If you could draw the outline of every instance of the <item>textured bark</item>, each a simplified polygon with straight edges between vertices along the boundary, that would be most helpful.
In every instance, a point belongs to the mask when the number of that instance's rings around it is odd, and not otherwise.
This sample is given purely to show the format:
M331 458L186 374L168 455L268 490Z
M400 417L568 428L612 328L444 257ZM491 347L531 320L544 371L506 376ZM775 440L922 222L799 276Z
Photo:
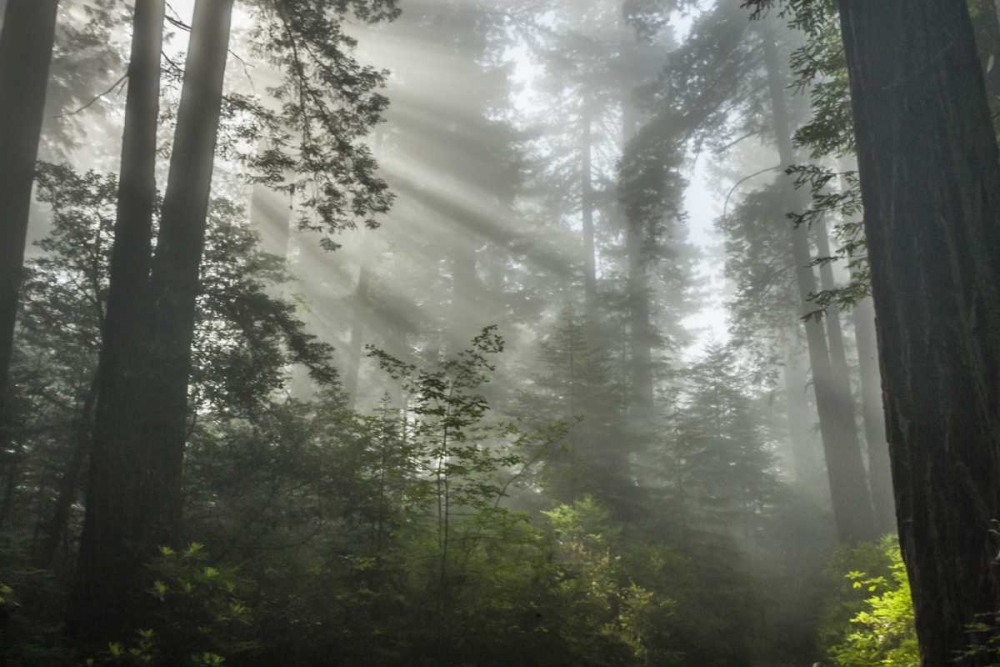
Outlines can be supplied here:
M1000 583L991 525L1000 515L1000 292L1000 161L967 4L950 0L838 0L850 79L883 384L886 416L901 545L912 588L923 666L995 664L994 654L958 657L972 643L981 645L987 637L966 631L974 621L994 625L1000 602Z
M143 509L151 540L167 545L178 538L182 506L182 472L188 421L188 393L200 269L204 245L234 0L197 0L193 21L158 241L151 272L151 299L154 305L151 361L147 376L145 439L151 444L151 476L144 481L146 496Z
M156 203L156 157L160 84L160 60L164 15L164 0L139 0L135 6L114 240L110 263L110 282L98 368L96 405L88 475L86 512L78 562L76 599L70 614L71 631L111 638L127 619L132 599L137 593L140 568L143 521L140 502L143 479L148 474L149 460L137 399L141 394L147 369L149 322L148 288L152 229Z
M883 410L881 374L879 368L874 307L870 298L865 298L854 307L853 314L861 382L862 410L868 454L869 481L877 527L882 534L896 533L896 516L888 447Z
M842 393L838 393L831 365L830 356L822 321L814 316L805 320L806 336L834 516L838 537L842 542L851 543L874 538L876 533L865 469L855 427L845 419L849 407L843 404ZM791 138L792 134L788 113L784 78L781 73L779 56L772 36L765 31L765 54L777 141L782 165L791 166L795 161ZM816 309L809 299L817 292L817 282L812 266L807 227L799 226L793 233L793 255L796 266L797 281L803 315ZM786 179L789 204L799 205L790 180Z
M0 163L0 287L0 427L6 415L5 399L13 346L13 341L36 161L43 119L48 76L55 35L58 0L31 0L11 3L5 8L3 23L5 27L0 36Z

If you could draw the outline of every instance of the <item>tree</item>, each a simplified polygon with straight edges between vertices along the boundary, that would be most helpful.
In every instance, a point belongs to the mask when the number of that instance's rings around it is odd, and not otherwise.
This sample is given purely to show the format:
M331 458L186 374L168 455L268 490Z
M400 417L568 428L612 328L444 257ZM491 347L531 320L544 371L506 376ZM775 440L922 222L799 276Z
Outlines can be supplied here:
M73 625L86 624L94 628L120 626L115 614L127 612L122 601L136 585L135 577L140 557L130 544L145 527L138 499L147 462L147 442L141 435L141 414L132 400L139 395L146 372L144 347L148 340L149 310L148 287L154 216L157 208L156 161L162 42L165 6L163 0L138 0L135 10L116 218L109 287L103 325L103 338L96 382L97 403L90 459L85 528L80 548L78 597L73 614ZM75 455L82 459L87 451L79 451Z
M845 372L838 372L831 360L830 349L821 319L810 313L810 299L818 290L809 244L807 227L800 225L792 234L792 254L796 267L797 284L804 317L808 349L834 513L838 535L845 543L875 538L876 532L874 518L864 465L858 440L848 379ZM766 34L764 44L775 129L781 162L786 169L794 164L792 136L783 80L779 73L780 64L772 36ZM791 181L786 181L789 204L795 201Z
M49 69L55 37L58 0L39 0L30 2L13 2L6 5L0 42L0 152L4 157L0 166L0 207L3 211L3 220L0 224L0 420L5 420L5 398L12 353L13 340L36 160L43 118Z
M147 388L138 407L144 419L142 435L150 448L150 463L146 471L145 529L160 544L171 544L180 525L182 461L189 414L187 398L199 273L203 250L222 100L234 0L199 0L195 6L188 56L157 245L150 276L149 297L153 306Z
M994 658L968 648L989 642L1000 597L991 527L1000 513L1000 401L996 399L1000 374L1000 201L1000 160L967 4L942 0L919 3L840 0L838 6L847 62L860 173L872 291L876 312L887 426L901 546L910 577L922 665L992 665Z

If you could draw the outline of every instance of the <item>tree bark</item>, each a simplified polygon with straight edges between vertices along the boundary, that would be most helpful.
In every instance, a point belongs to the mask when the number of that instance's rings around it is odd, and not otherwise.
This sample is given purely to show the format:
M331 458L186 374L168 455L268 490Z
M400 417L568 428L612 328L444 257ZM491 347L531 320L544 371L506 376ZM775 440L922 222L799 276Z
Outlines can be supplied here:
M871 539L877 535L861 450L853 423L849 429L845 417L847 412L838 393L832 371L829 350L821 319L809 316L805 322L808 349L834 516L838 537L842 542L851 543ZM765 55L777 142L782 165L789 168L795 161L785 89L777 48L772 34L766 29L764 35ZM800 226L793 231L793 253L803 316L816 309L810 299L817 291L817 282L812 266L807 227ZM789 203L797 207L796 197L790 179L786 179Z
M76 597L70 615L70 631L86 634L115 633L127 619L131 601L138 593L138 581L143 555L136 550L144 525L140 502L143 476L148 475L149 459L138 402L147 373L149 325L148 285L151 256L152 227L156 204L156 156L160 87L160 61L164 16L164 0L138 0L135 9L121 159L114 243L110 261L110 281L98 367L97 391L86 498L86 511L78 561Z
M4 28L0 37L0 157L0 265L0 428L7 412L5 397L13 348L13 342L36 162L43 119L49 70L55 36L58 0L33 0L9 3L5 9L3 22Z
M1000 517L1000 159L966 3L951 0L838 0L852 95L899 535L912 588L922 666L981 665L997 662L994 652L959 656L971 643L982 647L994 632L1000 587L991 526ZM968 633L968 625L979 621L993 627L993 633Z
M188 421L188 384L190 375L200 268L204 247L234 0L198 0L195 7L158 242L152 265L150 293L154 305L151 361L147 376L145 436L151 447L151 476L145 480L147 492L143 510L151 539L160 544L171 544L178 538L182 506L182 472Z

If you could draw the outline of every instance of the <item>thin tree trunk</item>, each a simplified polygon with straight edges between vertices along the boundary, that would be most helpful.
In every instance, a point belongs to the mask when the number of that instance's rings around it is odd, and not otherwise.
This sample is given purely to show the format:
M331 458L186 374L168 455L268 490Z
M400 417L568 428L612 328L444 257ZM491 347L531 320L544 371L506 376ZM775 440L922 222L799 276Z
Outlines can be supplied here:
M15 452L10 454L9 459L5 467L4 493L3 498L0 502L0 530L4 529L13 512L14 500L15 500L23 452Z
M54 43L58 4L60 0L31 0L10 3L5 8L0 45L0 163L0 287L0 430L6 419L6 398L20 288L36 161L43 119L49 70Z
M585 307L589 325L596 323L597 303L596 255L592 174L592 119L588 101L584 99L581 121L581 211L584 248L584 283Z
M200 269L204 247L234 0L197 0L195 8L159 236L151 274L151 300L154 304L152 350L146 398L146 438L151 447L151 476L145 480L148 491L144 509L146 521L151 523L150 538L165 544L177 540L182 508L182 471L188 424L188 384L190 375Z
M865 470L855 427L847 428L844 407L840 403L832 372L830 357L822 321L810 316L805 322L808 349L834 515L838 537L843 542L850 543L875 538L876 532ZM785 84L773 35L765 31L765 56L778 146L782 165L786 167L794 164L791 127L787 108ZM812 268L807 227L800 226L793 231L793 255L796 266L797 280L803 316L815 309L809 300L817 291L817 282ZM786 179L789 203L796 201L790 180Z
M997 662L992 648L977 655L963 654L972 643L986 650L1000 604L1000 574L992 530L1000 514L1000 276L1000 159L967 4L950 0L838 0L850 80L883 387L900 541L912 588L918 638L924 667L947 665L982 666ZM973 622L993 626L988 634L968 631Z
M811 411L806 395L808 380L808 373L797 350L798 344L797 335L792 333L787 344L783 374L786 399L791 466L797 486L818 493L817 485L823 478L822 464L812 431L809 415Z
M156 202L156 155L160 86L160 61L164 16L164 0L138 0L135 9L119 183L115 237L110 260L110 282L97 375L97 389L86 498L86 510L77 568L77 588L69 619L70 631L85 636L110 637L127 622L131 601L137 594L142 555L136 549L144 525L140 500L143 478L149 467L147 444L142 436L139 398L145 382L149 315L148 289L152 228Z
M652 367L653 334L652 330L644 229L642 220L630 220L626 214L624 221L628 262L628 301L629 305L631 410L642 419L651 419L654 403L654 385ZM624 96L623 105L623 149L634 136L638 122L634 106L631 102L631 91L627 90Z

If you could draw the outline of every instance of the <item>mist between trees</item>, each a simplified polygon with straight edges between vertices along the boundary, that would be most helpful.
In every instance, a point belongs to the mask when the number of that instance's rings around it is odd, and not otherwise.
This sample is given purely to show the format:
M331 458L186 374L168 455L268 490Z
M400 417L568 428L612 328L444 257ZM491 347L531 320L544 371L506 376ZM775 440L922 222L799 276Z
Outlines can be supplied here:
M670 667L984 667L1000 663L1000 171L996 134L1000 100L1000 20L993 0L131 0L0 0L0 666L159 665Z

